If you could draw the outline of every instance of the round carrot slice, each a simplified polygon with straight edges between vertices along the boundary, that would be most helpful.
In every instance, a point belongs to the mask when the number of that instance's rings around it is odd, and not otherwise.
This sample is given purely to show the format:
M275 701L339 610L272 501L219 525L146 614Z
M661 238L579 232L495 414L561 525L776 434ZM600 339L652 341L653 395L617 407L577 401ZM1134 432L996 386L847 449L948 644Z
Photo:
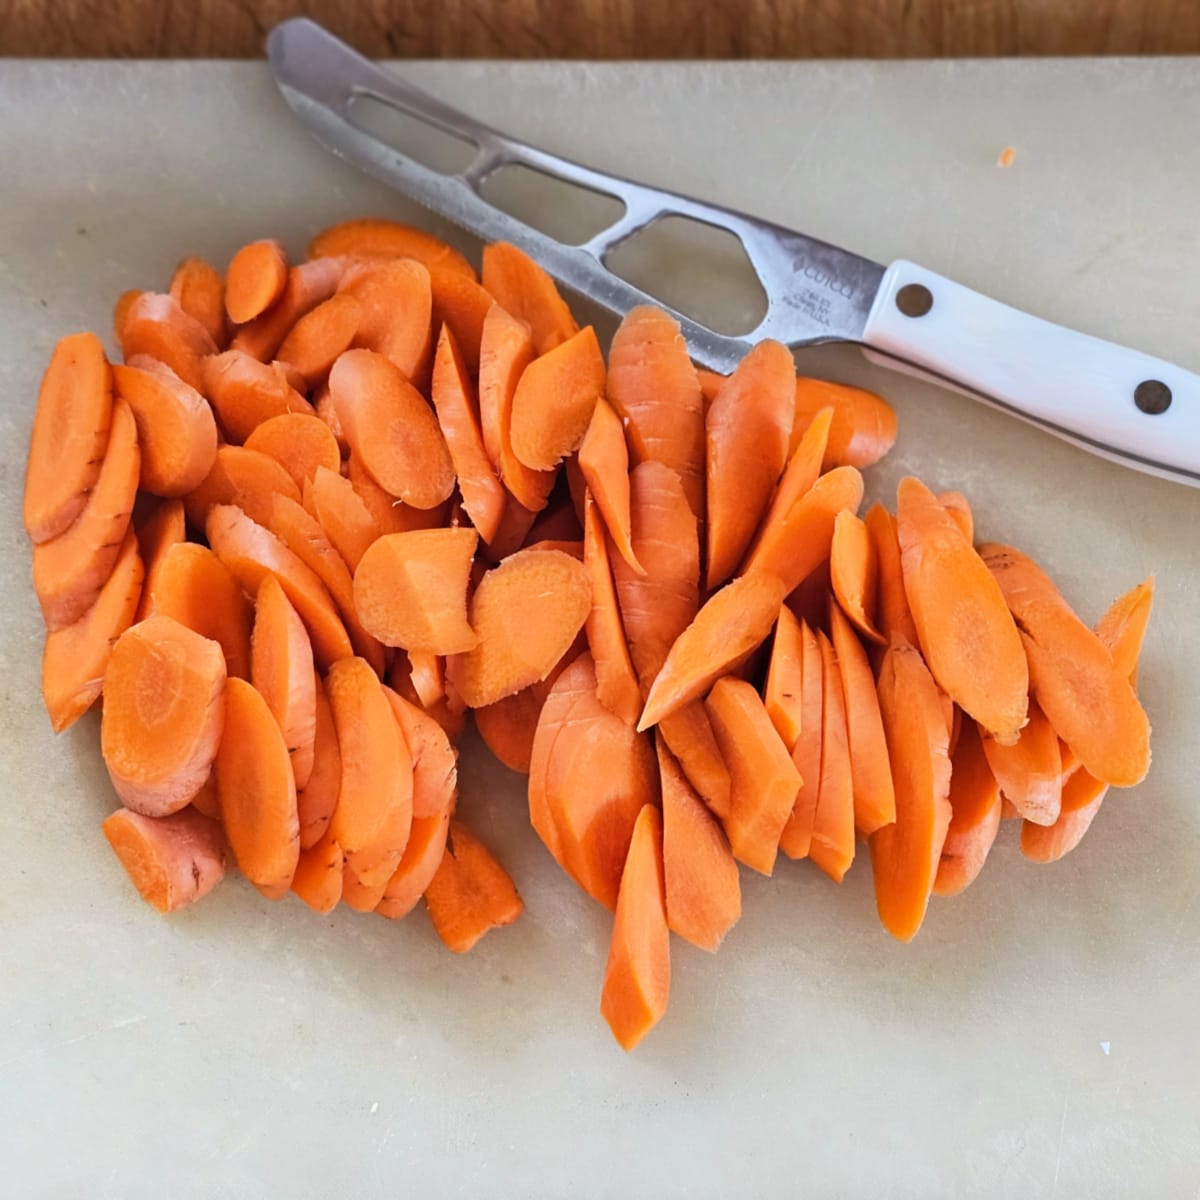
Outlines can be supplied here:
M288 264L286 252L278 241L266 239L250 243L236 252L228 267L225 288L225 306L231 320L239 325L248 322L271 306L282 294L288 278Z

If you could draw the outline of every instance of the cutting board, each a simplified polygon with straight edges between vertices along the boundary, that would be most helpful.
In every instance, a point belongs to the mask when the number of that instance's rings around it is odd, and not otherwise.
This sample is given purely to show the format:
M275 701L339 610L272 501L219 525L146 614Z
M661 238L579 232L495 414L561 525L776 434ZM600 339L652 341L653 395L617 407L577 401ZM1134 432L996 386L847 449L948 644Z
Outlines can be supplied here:
M1013 542L1047 564L1086 620L1153 571L1158 600L1143 659L1142 694L1154 724L1154 769L1139 789L1111 795L1078 852L1048 868L1024 861L1008 824L980 880L960 898L935 901L915 943L898 945L877 924L865 852L840 888L807 864L781 863L773 879L744 874L744 917L715 958L675 942L670 1014L632 1056L618 1050L597 1012L610 918L563 878L527 825L522 784L469 738L462 757L462 808L509 866L528 904L524 918L458 958L439 945L423 912L400 924L340 911L320 919L295 900L272 904L234 878L194 909L164 920L137 898L98 831L114 802L100 759L95 715L55 740L37 699L41 633L18 516L24 457L38 379L56 336L82 327L108 331L112 300L125 287L164 287L178 258L196 252L222 265L244 240L280 234L297 253L312 230L347 215L416 212L313 145L280 103L262 65L5 64L0 76L0 588L0 830L0 1162L12 1197L520 1196L1119 1197L1194 1198L1200 1185L1200 865L1195 704L1200 667L1197 575L1200 492L1121 470L962 398L867 365L854 351L801 354L801 369L879 389L897 406L901 434L894 454L869 473L869 498L889 498L906 472L970 495L982 537ZM450 101L556 151L796 226L884 261L903 255L1034 312L1198 368L1200 71L1189 61L679 66L410 64L409 76Z

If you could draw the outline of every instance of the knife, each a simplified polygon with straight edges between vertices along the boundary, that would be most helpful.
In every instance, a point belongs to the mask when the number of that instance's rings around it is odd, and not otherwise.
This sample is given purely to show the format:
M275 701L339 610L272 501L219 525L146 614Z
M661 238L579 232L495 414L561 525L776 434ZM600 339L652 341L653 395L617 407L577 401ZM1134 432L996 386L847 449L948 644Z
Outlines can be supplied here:
M1200 487L1200 377L1166 361L1033 317L904 259L882 265L809 236L744 214L598 171L524 144L430 96L353 50L312 20L297 17L276 25L266 43L270 68L285 99L313 135L332 152L483 239L516 243L566 287L620 316L639 304L658 304L678 319L695 362L727 375L762 338L774 338L794 348L840 342L858 345L874 360L971 396L1116 463L1178 482ZM666 216L683 216L727 231L739 239L767 297L767 307L760 324L743 338L719 334L616 275L606 267L606 257L619 243ZM582 245L565 245L494 206L481 194L481 186L493 173L515 164L623 202L623 215ZM352 107L364 96L475 146L474 159L458 173L437 172L353 121Z

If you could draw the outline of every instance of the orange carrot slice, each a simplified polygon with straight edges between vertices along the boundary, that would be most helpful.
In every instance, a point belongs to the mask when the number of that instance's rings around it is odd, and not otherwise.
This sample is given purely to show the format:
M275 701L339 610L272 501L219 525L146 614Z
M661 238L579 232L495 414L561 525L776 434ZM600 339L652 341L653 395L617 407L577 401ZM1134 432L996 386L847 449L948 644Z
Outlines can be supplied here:
M339 259L321 258L304 262L289 270L282 290L275 301L238 329L230 344L231 349L240 351L264 363L274 358L287 335L299 319L335 294L346 265ZM229 301L231 281L227 276L227 307Z
M524 905L511 879L484 844L475 837L460 820L451 820L444 856L425 893L425 899L435 931L447 947L455 953L466 953L490 930L513 923L524 911Z
M139 521L135 510L135 520L138 549L144 568L143 584L136 619L141 621L149 612L149 600L157 573L168 549L186 538L186 519L182 501L177 498L160 500L149 516Z
M211 548L230 570L246 592L255 595L265 573L275 574L309 632L317 665L324 670L335 660L352 655L350 639L328 593L318 577L274 535L233 505L218 505L211 510L205 528Z
M57 734L70 726L99 698L112 645L134 620L142 588L144 572L136 538L131 530L126 535L111 574L90 609L75 623L47 636L44 646L42 664L42 696L54 730Z
M622 1049L631 1051L667 1012L670 984L670 953L663 853L663 821L657 809L647 804L638 816L622 876L601 997L601 1012Z
M864 649L850 623L835 603L830 605L830 623L833 649L839 664L845 704L846 727L849 745L855 828L860 835L868 837L878 829L895 821L895 797L890 764L874 677Z
M288 281L288 259L285 249L277 240L264 239L244 245L234 255L227 269L225 292L225 306L229 317L235 324L243 324L259 316L279 300Z
M112 783L125 806L148 816L162 816L184 808L209 777L226 718L222 699L226 686L225 662L219 646L170 618L157 615L127 629L115 643L104 675L101 749Z
M714 953L729 930L738 920L742 909L738 867L720 824L690 786L674 758L660 741L657 747L662 797L663 851L666 909L669 928L688 942Z
M751 572L739 577L713 594L672 646L663 666L652 683L638 726L639 730L649 728L687 702L701 697L719 677L729 672L737 662L758 648L770 634L784 597L784 585L774 574Z
M841 609L861 634L877 644L883 644L884 640L873 622L878 590L878 561L874 545L864 522L853 513L844 510L836 515L830 554L831 585Z
M625 562L637 573L644 573L632 549L630 478L628 454L620 420L607 401L600 399L594 407L589 425L579 451L578 462L579 470L603 517L609 535Z
M432 340L432 296L429 270L414 259L392 259L362 262L348 270L341 283L337 299L352 301L357 311L355 346L376 352L391 361L408 382L423 388L427 382Z
M1129 679L1135 686L1138 662L1153 603L1155 579L1151 576L1113 602L1095 627L1096 636L1110 650L1116 671Z
M585 505L585 532L583 561L591 579L592 595L591 609L586 622L587 641L595 664L598 697L603 704L629 724L636 724L642 707L642 698L622 625L608 552L608 540L600 522L597 508L589 493Z
M195 543L181 542L170 547L164 555L150 584L147 613L167 616L206 638L220 644L229 676L250 679L251 607L240 585L228 568L210 549Z
M473 710L475 725L482 739L494 756L510 770L526 774L530 773L534 739L540 715L546 699L561 673L575 656L569 651L546 678L492 704Z
M792 760L800 775L802 782L780 838L780 848L789 858L800 859L809 856L819 797L823 768L823 721L825 697L824 660L819 642L807 623L802 622L800 628L801 690L799 700L799 734L791 752Z
M255 521L264 525L270 520L275 494L281 494L295 501L301 500L300 492L291 476L277 460L263 453L241 446L227 445L219 447L208 475L183 499L188 520L194 528L203 530L211 508L220 505L236 505Z
M816 415L790 455L782 476L772 495L761 525L770 526L780 523L789 511L816 483L820 475L832 417L832 409L823 409Z
M1118 672L1111 653L1096 635L1079 620L1048 576L1030 559L1012 548L993 544L980 549L1019 625L1028 660L1031 692L1057 732L1092 776L1115 786L1130 786L1142 780L1150 767L1149 722L1126 676Z
M313 477L317 468L323 466L334 472L340 471L341 458L336 439L325 423L313 415L297 412L272 417L255 427L245 443L245 448L263 453L275 459L289 474L298 488L302 489L305 481Z
M204 361L202 370L205 394L211 402L219 421L229 438L236 442L245 442L259 425L273 417L289 413L313 414L312 406L292 385L284 368L278 363L263 363L235 348Z
M960 491L945 491L937 494L937 499L959 526L964 536L968 542L974 543L974 523L973 512L968 500Z
M952 815L941 853L932 891L937 895L955 895L969 886L980 873L999 830L1002 808L999 789L984 752L984 744L975 721L965 720L962 725L958 742L953 752L949 797Z
M425 509L406 504L387 493L373 478L356 455L349 454L342 465L345 477L370 515L379 535L423 529L441 528L450 523L452 497L432 508Z
M316 234L309 243L307 251L309 259L341 256L367 258L374 257L411 258L423 263L428 269L459 273L469 279L475 279L475 271L462 254L439 238L423 230L384 218L360 218L339 223Z
M705 418L707 489L707 587L712 590L729 578L741 562L765 513L773 491L787 463L790 436L794 413L795 367L790 349L768 338L753 347L709 404Z
M312 478L304 487L304 505L316 517L329 540L345 561L351 572L355 571L369 547L382 535L382 531L356 490L346 477L324 467L318 467Z
M632 459L639 464L655 460L678 474L693 514L700 519L704 516L705 480L705 437L701 389L676 320L660 309L640 306L627 313L611 342L607 382L607 399L624 424Z
M660 721L656 732L675 758L689 783L717 818L723 819L730 813L732 782L703 701L697 699Z
M225 844L220 824L194 811L186 810L162 817L149 817L121 808L102 823L102 832L142 897L162 914L175 911L204 897L222 880L225 868Z
M467 619L467 589L478 536L472 528L423 530L387 535L374 541L362 556L354 572L354 604L364 627L383 644L441 655L458 654L474 649L479 640Z
M404 502L423 509L434 508L448 498L455 484L454 467L440 428L428 404L388 358L369 350L355 349L340 356L330 375L330 390L352 452L381 487Z
M835 521L838 514L845 510L856 512L862 500L863 482L860 473L854 467L839 467L820 477L815 484L784 512L777 510L760 528L758 536L742 567L743 574L755 569L771 572L784 581L786 592L791 592L830 555Z
M383 895L374 911L380 915L392 919L402 919L413 910L431 884L445 856L446 846L453 810L452 805L431 816L422 818L414 816L409 839L400 862L385 887Z
M312 768L305 785L297 794L297 809L300 831L300 842L302 849L310 849L323 839L337 802L341 784L341 766L340 751L332 714L324 685L314 671L314 724ZM339 848L339 875L341 865Z
M112 325L114 335L118 346L123 340L124 326L131 308L133 304L142 293L141 289L128 289L120 293L114 305ZM94 335L88 334L89 337Z
M1056 821L1060 811L1062 794L1062 764L1058 735L1036 701L1030 701L1028 721L1013 744L1006 746L989 737L984 737L983 744L987 761L1002 794L1016 809L1020 816L1036 824L1051 825Z
M880 707L888 740L896 798L896 822L877 831L869 841L878 910L883 926L898 940L909 941L916 935L923 921L951 819L948 735L936 683L915 648L894 641L882 657L879 678Z
M201 365L206 356L216 354L217 347L204 326L186 313L170 295L143 291L131 304L123 324L121 344L123 358L128 362L136 356L148 356L165 364L183 381L198 391L204 386Z
M268 899L281 899L291 886L300 851L299 825L295 784L284 737L264 698L250 683L232 678L225 689L226 729L216 758L217 782L223 823L229 844L241 872Z
M723 822L735 859L768 876L773 872L781 832L792 810L801 780L754 687L744 681L727 675L715 684L705 702L731 781L730 810Z
M471 600L469 623L479 639L472 651L447 657L447 678L469 707L475 708L492 703L545 677L565 652L584 625L592 604L591 580L583 564L562 551L530 549L513 554L483 576Z
M520 380L535 357L529 327L495 303L485 319L481 344L479 378L479 406L483 439L487 455L508 491L527 509L536 512L544 508L555 479L554 471L533 471L516 456L511 440L513 400Z
M342 895L344 864L344 855L338 843L326 833L310 846L301 849L291 882L291 889L302 901L319 914L326 914L336 907Z
M140 463L135 421L127 404L119 399L113 407L112 429L101 469L85 506L70 527L52 539L36 543L33 549L33 582L47 629L52 632L76 623L93 606L116 563L129 526L137 487Z
M817 638L822 660L823 694L821 775L808 857L834 881L840 883L853 861L855 850L855 814L852 771L845 701L840 662L832 645L824 633L818 631Z
M905 591L918 633L921 651L938 686L999 741L1012 743L1027 720L1029 674L1019 634L1000 587L957 524L923 483L909 476L899 484L897 521Z
M918 636L904 588L902 565L896 518L879 504L875 504L865 515L864 522L870 536L878 567L878 594L876 623L882 636L889 641L900 639L913 646L918 645Z
M63 338L57 343L41 384L31 438L25 481L23 516L25 530L36 544L64 533L82 513L97 483L109 443L113 403L111 371L100 342L94 334L84 333Z
M389 688L384 689L412 760L413 788L412 803L413 819L425 819L453 810L457 795L457 757L454 749L441 726L417 706L410 703Z
M605 392L605 364L594 329L589 326L531 361L521 375L512 398L510 439L513 452L519 461L533 471L552 470L564 458L578 449L588 429L593 410Z
M267 575L257 593L251 648L251 680L266 702L285 738L297 790L308 784L314 765L316 722L316 699L314 668L311 644L303 624L274 575Z
M786 605L781 605L777 613L767 676L764 688L764 703L772 722L788 750L792 752L800 735L803 717L803 681L801 627L799 621Z
M1062 807L1059 815L1052 825L1039 825L1027 820L1022 822L1020 847L1023 855L1033 861L1044 864L1059 860L1077 846L1090 827L1110 787L1080 769L1071 775L1063 786Z
M478 375L483 323L494 300L491 294L472 277L453 270L447 270L427 264L429 268L432 299L432 326L434 330L443 330L452 336L461 351L464 362L472 378Z
M520 249L508 243L494 243L485 247L483 254L482 284L505 311L530 328L536 353L541 356L577 334L578 327L569 309L549 275Z
M408 655L412 684L423 709L428 709L445 698L444 658L434 653L419 651L410 651Z
M354 343L366 318L363 307L353 293L338 292L299 318L276 351L277 359L299 374L308 389L325 380L337 358Z
M224 303L224 281L220 273L204 259L195 256L186 258L180 263L172 277L169 293L182 310L201 325L218 348L222 348L228 339L229 334Z
M794 445L816 413L827 407L833 408L833 420L830 430L824 470L845 465L862 469L880 460L892 447L896 439L897 425L895 413L879 396L865 390L820 380L801 377L796 380L795 419L792 436Z

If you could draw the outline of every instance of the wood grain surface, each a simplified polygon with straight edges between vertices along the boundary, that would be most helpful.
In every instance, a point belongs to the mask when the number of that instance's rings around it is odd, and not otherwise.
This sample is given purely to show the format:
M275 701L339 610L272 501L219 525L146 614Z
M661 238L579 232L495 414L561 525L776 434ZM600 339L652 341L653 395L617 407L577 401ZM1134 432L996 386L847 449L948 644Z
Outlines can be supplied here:
M281 18L306 12L366 52L379 57L663 58L903 57L1200 53L1200 2L1196 0L357 0L0 0L0 55L68 57L252 57L260 54L265 33Z

